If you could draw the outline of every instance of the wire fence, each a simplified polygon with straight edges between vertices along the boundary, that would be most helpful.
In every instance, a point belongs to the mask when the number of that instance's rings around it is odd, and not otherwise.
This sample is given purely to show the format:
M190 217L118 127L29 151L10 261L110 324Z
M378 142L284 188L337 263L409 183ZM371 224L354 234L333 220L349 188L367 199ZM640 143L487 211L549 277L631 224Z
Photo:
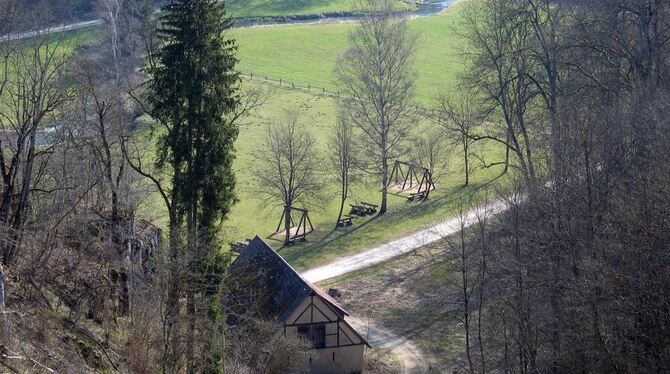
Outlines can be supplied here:
M247 73L241 72L240 74L242 78L253 82L257 82L267 84L271 84L283 88L302 91L325 96L336 97L341 97L341 91L331 90L324 87L320 87L316 85L306 84L301 84L288 80L271 78L266 75L262 75L251 73Z
M249 81L254 82L273 85L281 88L306 92L312 94L337 98L349 98L343 91L327 89L328 88L310 84L301 84L288 80L280 79L276 79L263 74L259 74L240 72L241 77ZM417 111L418 113L427 118L436 118L438 112L433 109L420 106L412 105L411 107Z

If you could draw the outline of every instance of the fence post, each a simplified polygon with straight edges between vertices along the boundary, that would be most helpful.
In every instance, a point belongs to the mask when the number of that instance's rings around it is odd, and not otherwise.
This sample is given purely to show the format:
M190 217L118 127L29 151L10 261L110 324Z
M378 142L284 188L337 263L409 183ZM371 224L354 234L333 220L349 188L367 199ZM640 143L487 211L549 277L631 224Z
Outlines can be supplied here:
M325 94L325 88L324 86L322 93L323 94Z
M253 80L253 73L251 73L250 76L250 80Z
M295 90L295 86L294 82L291 82L293 90L294 88Z
M308 91L312 90L311 89L311 85L308 85Z
M280 87L282 84L282 79L280 79L279 84L280 82Z

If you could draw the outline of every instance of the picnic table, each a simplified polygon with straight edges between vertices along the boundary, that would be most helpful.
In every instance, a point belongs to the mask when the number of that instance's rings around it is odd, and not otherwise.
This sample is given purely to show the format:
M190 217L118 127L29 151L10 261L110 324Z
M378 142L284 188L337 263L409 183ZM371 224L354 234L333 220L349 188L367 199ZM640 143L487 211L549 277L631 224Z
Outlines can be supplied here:
M358 205L353 204L349 204L351 208L351 210L349 214L352 215L363 216L368 215L368 211L366 207Z
M407 199L411 202L412 201L419 199L425 200L427 197L427 191L420 191L422 192L412 193L411 193Z

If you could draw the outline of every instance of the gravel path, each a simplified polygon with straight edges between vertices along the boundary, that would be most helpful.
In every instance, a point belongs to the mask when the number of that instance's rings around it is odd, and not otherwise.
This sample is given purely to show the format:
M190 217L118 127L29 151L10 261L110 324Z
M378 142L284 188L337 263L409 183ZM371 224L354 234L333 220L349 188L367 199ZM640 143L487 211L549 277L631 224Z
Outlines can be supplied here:
M451 219L397 240L379 246L354 255L347 256L336 260L326 265L305 271L301 275L307 280L314 283L370 267L411 252L436 241L446 236L456 233L460 228L461 218L466 228L476 223L478 214L494 215L505 210L507 206L502 202L496 202L486 206L477 208L467 212L461 217Z
M504 202L499 201L494 203L473 209L455 218L443 222L405 237L354 255L343 257L329 264L303 272L302 277L313 283L325 280L373 266L413 251L457 232L463 226L468 227L476 223L478 218L482 216L490 217L504 211L507 207ZM426 373L429 369L421 352L408 338L394 333L373 320L353 317L347 317L347 321L360 333L364 336L373 347L388 349L402 364L402 373Z

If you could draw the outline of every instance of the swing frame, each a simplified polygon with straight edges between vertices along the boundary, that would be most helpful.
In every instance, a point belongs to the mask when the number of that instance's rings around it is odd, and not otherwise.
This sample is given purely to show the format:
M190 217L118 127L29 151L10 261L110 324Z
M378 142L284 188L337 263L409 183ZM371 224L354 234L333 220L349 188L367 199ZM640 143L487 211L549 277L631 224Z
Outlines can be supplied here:
M425 167L408 162L396 160L392 170L388 177L387 184L387 191L392 194L406 198L411 201L419 197L424 200L428 198L431 191L435 190L436 187L432 177L432 173L430 169Z

